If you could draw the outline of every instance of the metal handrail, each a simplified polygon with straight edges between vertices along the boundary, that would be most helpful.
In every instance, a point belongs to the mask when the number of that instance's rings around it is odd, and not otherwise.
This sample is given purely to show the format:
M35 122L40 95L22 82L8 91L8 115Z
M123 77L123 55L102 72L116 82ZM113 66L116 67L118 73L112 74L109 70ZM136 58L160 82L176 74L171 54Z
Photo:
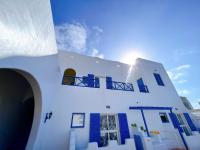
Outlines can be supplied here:
M117 90L130 91L134 91L133 85L130 83L126 83L122 82L112 81L112 89Z
M64 75L62 84L65 85L78 86L83 87L92 87L90 86L89 86L88 81L89 80L88 77L79 77L69 76L65 76ZM94 84L94 88L99 88L99 85L96 84L97 80L96 82L96 79L90 79ZM65 80L68 79L72 80L70 84L68 84L64 83L64 79Z

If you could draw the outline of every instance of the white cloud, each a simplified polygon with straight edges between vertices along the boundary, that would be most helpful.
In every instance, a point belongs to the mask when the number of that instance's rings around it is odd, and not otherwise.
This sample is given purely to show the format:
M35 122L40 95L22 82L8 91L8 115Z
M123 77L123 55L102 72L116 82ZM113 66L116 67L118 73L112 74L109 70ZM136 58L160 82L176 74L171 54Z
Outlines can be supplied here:
M187 69L191 67L189 64L185 64L187 65L182 65L174 69L179 71L181 70L186 69Z
M182 90L177 90L179 95L181 96L185 96L190 94L190 91L186 89L180 89Z
M75 23L69 24L70 23L66 23L55 27L56 34L56 38L58 49L61 50L73 51L75 52L82 53L86 51L86 43L88 36L87 32L87 28L83 25L79 23Z
M101 28L97 26L93 26L93 29L101 33L103 32L103 28L102 30Z
M183 84L181 83L186 83L187 81L186 77L187 71L191 66L188 64L184 65L182 65L172 69L168 70L167 72L171 80L176 83Z
M186 83L188 81L184 79L181 80L177 81L179 84Z
M195 110L196 109L200 109L200 102L198 101L194 101L196 102L191 102L191 103Z
M94 57L104 58L104 55L100 53L97 49L93 48L92 51L91 56Z
M99 42L101 38L100 35L103 31L100 27L96 26L93 26L91 31L86 25L81 24L76 22L77 23L66 23L55 27L56 34L56 38L58 49L58 50L71 51L83 54L86 54L95 57L104 58L104 55L98 50L97 50L96 46Z

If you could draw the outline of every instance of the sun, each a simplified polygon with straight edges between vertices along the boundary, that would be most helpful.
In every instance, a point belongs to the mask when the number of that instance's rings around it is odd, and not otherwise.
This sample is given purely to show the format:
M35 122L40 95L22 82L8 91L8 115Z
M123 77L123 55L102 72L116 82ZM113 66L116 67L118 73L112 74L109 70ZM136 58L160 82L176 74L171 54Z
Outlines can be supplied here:
M126 53L122 56L120 61L127 64L132 65L134 65L136 61L137 58L145 58L146 57L144 53L137 51L130 51Z

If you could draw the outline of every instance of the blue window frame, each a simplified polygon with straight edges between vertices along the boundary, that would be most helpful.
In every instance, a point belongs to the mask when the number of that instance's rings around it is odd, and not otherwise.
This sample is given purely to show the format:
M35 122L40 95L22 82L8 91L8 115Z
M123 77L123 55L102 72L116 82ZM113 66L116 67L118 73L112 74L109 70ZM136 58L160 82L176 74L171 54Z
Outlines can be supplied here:
M147 93L149 93L148 87L146 85L145 86L143 81L142 78L141 78L137 80L137 82L140 92Z
M161 74L155 73L154 72L154 76L156 80L158 85L160 86L164 86L164 84L160 75Z
M162 123L169 123L169 120L167 114L164 112L160 113L159 113Z

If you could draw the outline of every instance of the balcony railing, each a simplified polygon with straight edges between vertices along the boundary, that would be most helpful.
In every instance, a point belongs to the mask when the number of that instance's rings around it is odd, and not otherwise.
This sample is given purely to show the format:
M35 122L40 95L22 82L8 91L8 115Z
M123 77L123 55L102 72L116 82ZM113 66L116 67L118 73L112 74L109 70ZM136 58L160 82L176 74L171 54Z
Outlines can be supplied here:
M122 82L112 81L112 89L117 90L130 91L134 91L133 85L130 83L126 83Z
M64 76L63 79L62 84L65 85L78 86L83 87L87 87L98 88L100 87L99 82L99 78L95 77L94 79L89 78L85 76L81 77L80 77Z
M128 91L134 91L133 85L131 83L127 83L114 81L107 80L107 89L117 90Z

